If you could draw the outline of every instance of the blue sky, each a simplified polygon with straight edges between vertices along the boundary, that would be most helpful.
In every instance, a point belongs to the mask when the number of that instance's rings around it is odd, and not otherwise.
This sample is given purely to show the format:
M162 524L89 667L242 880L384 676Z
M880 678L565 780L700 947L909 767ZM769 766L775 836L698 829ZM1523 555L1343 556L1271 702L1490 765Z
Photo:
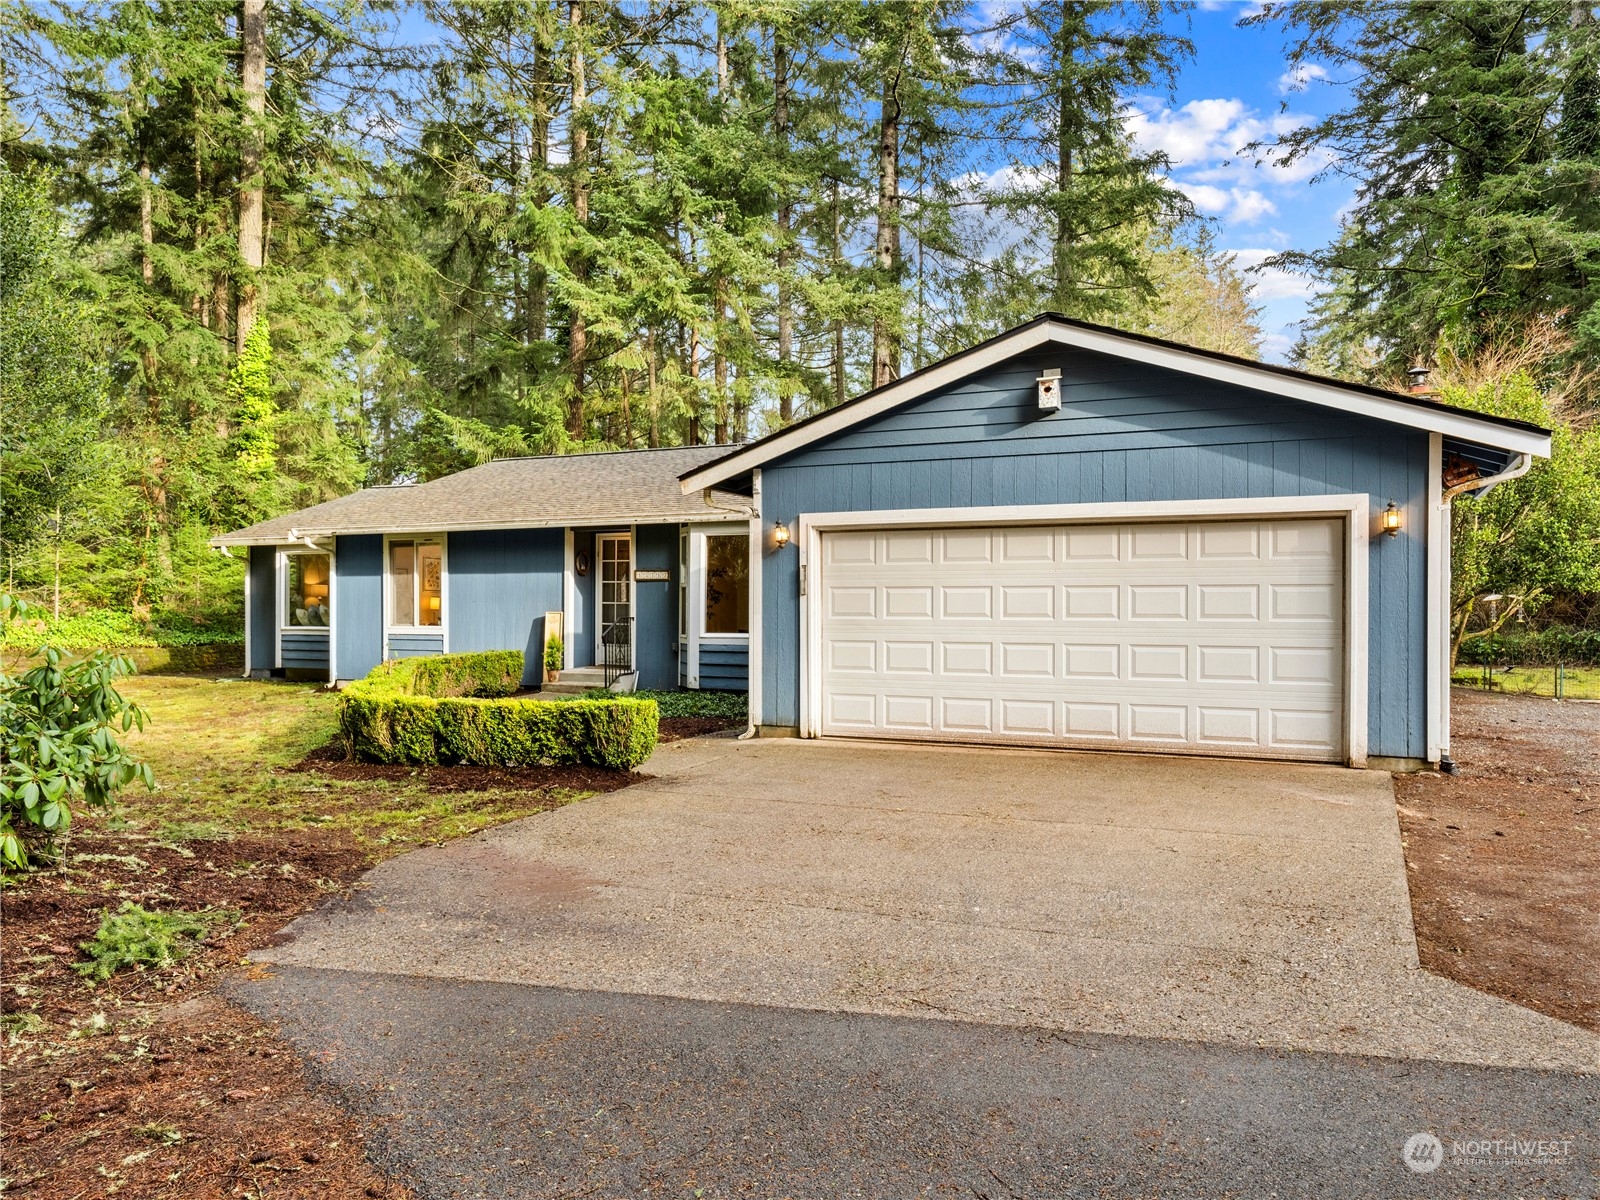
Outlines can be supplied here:
M1214 224L1219 247L1236 254L1240 267L1254 267L1270 254L1288 248L1309 249L1326 244L1336 236L1340 213L1352 196L1351 182L1337 175L1313 183L1318 163L1303 162L1286 169L1238 152L1246 145L1340 107L1343 90L1320 77L1297 81L1289 76L1279 27L1240 27L1238 21L1257 7L1239 0L1202 0L1187 18L1196 54L1179 75L1176 97L1148 96L1138 98L1131 128L1141 145L1166 150L1173 162L1172 179ZM1293 341L1312 289L1306 279L1271 270L1249 276L1262 311L1266 358L1282 361Z

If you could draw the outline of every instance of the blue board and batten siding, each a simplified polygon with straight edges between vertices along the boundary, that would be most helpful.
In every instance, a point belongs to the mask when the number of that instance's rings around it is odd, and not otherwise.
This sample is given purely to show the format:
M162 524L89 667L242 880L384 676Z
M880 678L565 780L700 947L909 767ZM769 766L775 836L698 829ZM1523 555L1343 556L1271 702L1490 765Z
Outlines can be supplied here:
M564 534L560 529L462 531L448 536L447 561L449 648L452 653L504 649L521 649L525 654L524 685L538 682L541 668L545 612L561 610ZM390 635L391 654L396 657L425 652L417 646L415 635Z
M635 533L635 567L640 570L668 572L667 580L636 580L634 584L635 660L639 672L638 687L642 689L671 689L678 685L678 626L679 530L678 525L646 525L637 527Z
M345 680L362 678L383 659L383 540L381 535L339 536L335 546L334 628L335 678Z
M249 660L246 667L248 672L264 672L276 668L277 600L276 548L268 546L256 546L249 549L249 589L250 611L247 615L249 626Z
M1411 516L1397 538L1376 537L1370 548L1369 753L1418 759L1426 754L1426 526L1427 433L1089 352L1056 350L1025 355L766 465L762 470L763 522L791 524L810 512L1196 500L1367 493L1376 512L1392 500ZM763 724L796 726L799 721L798 554L769 547L763 561ZM1039 412L1035 378L1048 366L1062 369L1061 411Z

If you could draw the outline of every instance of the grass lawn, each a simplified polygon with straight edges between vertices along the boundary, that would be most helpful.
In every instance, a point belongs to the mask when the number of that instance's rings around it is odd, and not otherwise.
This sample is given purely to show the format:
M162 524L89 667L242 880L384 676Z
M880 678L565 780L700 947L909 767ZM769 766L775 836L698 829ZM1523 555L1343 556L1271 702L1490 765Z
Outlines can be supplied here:
M444 841L590 793L563 789L452 792L439 790L425 771L409 772L409 779L349 781L285 770L330 741L336 730L336 697L314 685L151 675L127 681L123 691L146 708L152 717L145 731L130 736L131 749L150 760L160 789L154 794L128 790L119 814L127 828L178 839L314 827L347 831L374 853L391 853L408 845Z
M1554 697L1556 684L1556 669L1552 667L1496 668L1492 677L1491 690L1503 693ZM1564 698L1600 700L1600 667L1568 667L1563 672ZM1457 667L1452 676L1452 686L1482 688L1486 685L1483 667Z
M406 1196L366 1159L360 1124L310 1087L295 1056L264 1026L214 994L220 972L241 967L292 918L350 887L365 869L387 856L560 806L629 781L626 776L591 769L371 768L335 762L301 763L335 734L337 698L311 685L154 675L124 681L123 690L149 712L147 729L129 736L131 749L151 762L158 790L129 790L114 812L84 816L75 824L64 869L46 867L6 885L3 927L3 1090L8 1142L2 1189L48 1200L116 1193L142 1196ZM202 933L180 938L185 955L169 964L119 971L97 984L79 974L103 917L127 904Z

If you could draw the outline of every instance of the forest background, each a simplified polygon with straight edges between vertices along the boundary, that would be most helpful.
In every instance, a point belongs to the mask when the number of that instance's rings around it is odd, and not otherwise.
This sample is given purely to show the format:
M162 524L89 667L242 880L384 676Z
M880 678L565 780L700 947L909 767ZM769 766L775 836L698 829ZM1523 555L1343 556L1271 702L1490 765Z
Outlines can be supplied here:
M36 0L0 8L0 533L4 589L40 601L75 644L182 644L240 637L240 563L206 547L212 534L370 485L428 479L499 456L738 441L764 434L1048 311L1254 358L1263 344L1250 281L1172 178L1172 163L1131 136L1135 97L1169 91L1193 54L1184 5L1138 0L727 0L715 4L534 0L386 3L345 0ZM1311 370L1402 387L1407 368L1426 363L1446 400L1556 425L1558 456L1524 480L1458 506L1456 608L1463 637L1517 617L1593 626L1600 583L1600 438L1590 433L1600 300L1600 23L1582 0L1367 3L1271 3L1246 20L1280 31L1291 70L1342 88L1339 111L1239 151L1260 161L1347 175L1355 196L1327 245L1292 249L1267 263L1314 279L1319 294L1292 358ZM1511 596L1485 618L1482 595Z

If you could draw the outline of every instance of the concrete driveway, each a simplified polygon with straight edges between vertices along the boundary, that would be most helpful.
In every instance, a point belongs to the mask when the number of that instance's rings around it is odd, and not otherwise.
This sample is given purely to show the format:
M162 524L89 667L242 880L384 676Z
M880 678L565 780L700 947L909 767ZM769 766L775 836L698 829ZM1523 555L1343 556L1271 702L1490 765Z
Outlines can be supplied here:
M554 987L830 1011L931 1016L1012 1026L1591 1072L1600 1067L1600 1038L1418 970L1389 776L1330 767L1209 760L812 742L703 739L664 746L648 764L653 781L383 864L354 897L295 921L282 944L255 957L285 966Z

